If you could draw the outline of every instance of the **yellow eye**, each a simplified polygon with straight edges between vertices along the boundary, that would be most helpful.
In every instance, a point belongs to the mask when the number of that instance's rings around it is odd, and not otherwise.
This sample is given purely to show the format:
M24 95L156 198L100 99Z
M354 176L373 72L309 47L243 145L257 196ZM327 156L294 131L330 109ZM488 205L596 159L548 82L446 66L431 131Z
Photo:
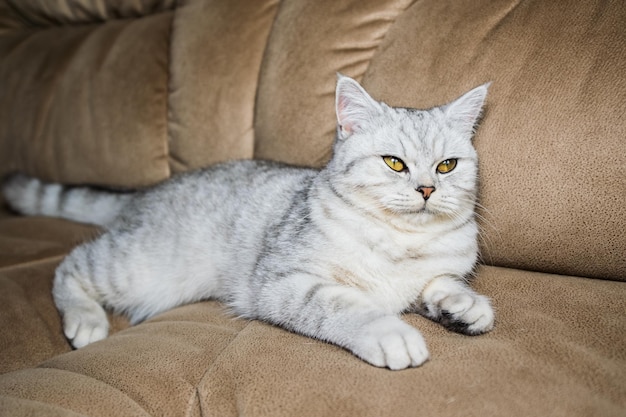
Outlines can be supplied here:
M406 167L403 161L396 157L392 156L384 156L383 159L386 164L393 170L397 172L405 171Z
M436 168L437 172L443 174L448 173L455 169L455 168L457 164L457 159L449 159L442 161Z

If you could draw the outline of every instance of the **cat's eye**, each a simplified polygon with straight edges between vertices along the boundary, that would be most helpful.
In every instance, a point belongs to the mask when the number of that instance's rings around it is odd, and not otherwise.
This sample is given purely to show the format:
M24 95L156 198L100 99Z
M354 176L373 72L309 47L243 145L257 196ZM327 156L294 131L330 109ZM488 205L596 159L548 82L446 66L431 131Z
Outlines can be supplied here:
M406 167L406 166L404 162L400 159L396 157L392 156L384 156L383 159L386 164L393 170L397 172L405 171Z
M448 173L455 169L455 168L457 164L457 159L447 159L438 164L438 165L436 169L438 173L443 174Z

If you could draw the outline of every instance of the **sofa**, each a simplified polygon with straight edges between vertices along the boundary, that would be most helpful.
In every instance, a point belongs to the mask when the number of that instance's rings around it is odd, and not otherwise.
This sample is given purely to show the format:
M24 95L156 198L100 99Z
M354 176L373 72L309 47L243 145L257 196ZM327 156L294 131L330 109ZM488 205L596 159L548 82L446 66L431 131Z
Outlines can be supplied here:
M432 357L421 367L398 371L372 367L341 348L262 323L233 318L221 304L210 300L173 309L132 327L123 316L111 316L112 334L106 339L75 351L65 338L50 292L55 268L74 245L98 235L97 227L53 218L21 217L3 205L0 221L0 415L5 416L514 416L626 416L626 29L626 9L622 0L539 1L517 0L0 0L0 176L17 170L51 181L124 189L149 186L184 171L230 159L260 158L318 167L328 161L335 132L334 91L337 71L357 78L374 97L392 105L427 108L450 101L476 85L492 81L485 111L474 140L480 159L480 260L472 285L492 299L496 314L495 330L477 337L454 333L414 313L403 318L423 333Z

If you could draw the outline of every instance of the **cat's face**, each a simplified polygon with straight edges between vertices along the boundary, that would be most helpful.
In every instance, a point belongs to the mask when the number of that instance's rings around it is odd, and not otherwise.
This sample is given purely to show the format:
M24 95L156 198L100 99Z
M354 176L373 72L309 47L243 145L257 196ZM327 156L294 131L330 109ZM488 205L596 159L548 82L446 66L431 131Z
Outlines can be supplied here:
M473 212L476 199L477 179L477 154L471 142L474 124L479 116L487 91L486 85L476 88L450 104L428 110L394 108L374 100L353 80L347 77L339 77L337 89L337 99L338 135L330 167L334 187L360 209L410 218L416 224L442 217L463 220Z

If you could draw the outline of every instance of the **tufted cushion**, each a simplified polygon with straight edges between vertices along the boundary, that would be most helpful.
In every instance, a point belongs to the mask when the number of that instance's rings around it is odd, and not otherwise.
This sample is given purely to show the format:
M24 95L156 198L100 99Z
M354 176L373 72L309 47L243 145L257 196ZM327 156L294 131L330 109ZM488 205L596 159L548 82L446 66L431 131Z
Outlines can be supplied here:
M255 145L255 157L285 161L290 163L320 166L328 161L335 130L334 97L336 72L339 71L360 79L393 21L409 4L409 0L322 0L316 1L294 0L282 2L269 40L260 74L255 123L256 134Z
M289 1L280 8L262 69L257 110L257 156L319 165L328 158L334 132L333 95L334 71L340 70L363 79L364 86L376 97L394 105L426 108L450 101L476 85L492 80L485 116L475 141L481 160L482 258L488 264L574 275L626 280L626 212L623 208L626 191L626 179L622 167L626 166L626 125L623 121L626 108L626 33L623 29L626 11L621 1L588 0L573 7L562 3L507 0L491 1L426 0L409 4L398 1L372 2L352 9L348 0L313 8L308 1Z
M406 321L423 331L433 358L422 367L396 372L372 367L342 349L256 321L236 320L226 315L223 307L214 301L179 307L79 350L57 355L35 367L4 374L0 380L0 405L10 406L13 414L19 410L34 410L44 415L60 410L96 416L117 415L293 416L300 415L408 416L419 415L453 416L464 412L473 415L542 416L620 415L625 406L626 353L622 341L626 326L621 314L626 306L626 287L621 283L551 275L484 266L479 272L478 290L494 299L499 321L493 333L473 338L454 333L417 315L406 315ZM6 324L29 329L30 343L44 355L44 348L60 353L70 349L60 334L60 320L54 312L48 288L54 262L28 269L27 279L31 284L28 298L20 303L24 315ZM26 276L0 271L0 294L8 293L6 283ZM13 352L4 346L0 371L12 366ZM18 327L8 327L3 334L19 335ZM604 305L602 315L597 314L598 303ZM45 323L41 323L39 311L44 313Z
M166 115L168 56L168 42L172 13L168 11L133 19L116 19L75 25L71 19L71 9L58 9L56 15L43 6L50 2L40 2L41 9L36 9L37 1L22 4L27 22L18 28L6 29L0 33L0 87L0 139L3 151L0 155L0 174L17 169L46 179L72 183L85 183L131 187L149 184L169 177ZM81 24L86 12L75 17Z
M482 249L484 261L491 264L557 273L626 280L626 235L618 231L626 229L626 177L621 167L626 166L626 125L623 118L626 113L626 46L626 9L620 1L591 0L577 3L576 8L562 3L506 0L465 2L431 0L414 4L388 33L380 53L374 57L365 77L365 85L390 102L427 106L450 100L472 86L492 80L486 114L475 141L481 159Z
M254 107L259 69L267 40L278 5L276 0L195 0L187 2L177 9L172 36L169 112L170 164L174 172L186 170L229 159L252 158L254 142Z

